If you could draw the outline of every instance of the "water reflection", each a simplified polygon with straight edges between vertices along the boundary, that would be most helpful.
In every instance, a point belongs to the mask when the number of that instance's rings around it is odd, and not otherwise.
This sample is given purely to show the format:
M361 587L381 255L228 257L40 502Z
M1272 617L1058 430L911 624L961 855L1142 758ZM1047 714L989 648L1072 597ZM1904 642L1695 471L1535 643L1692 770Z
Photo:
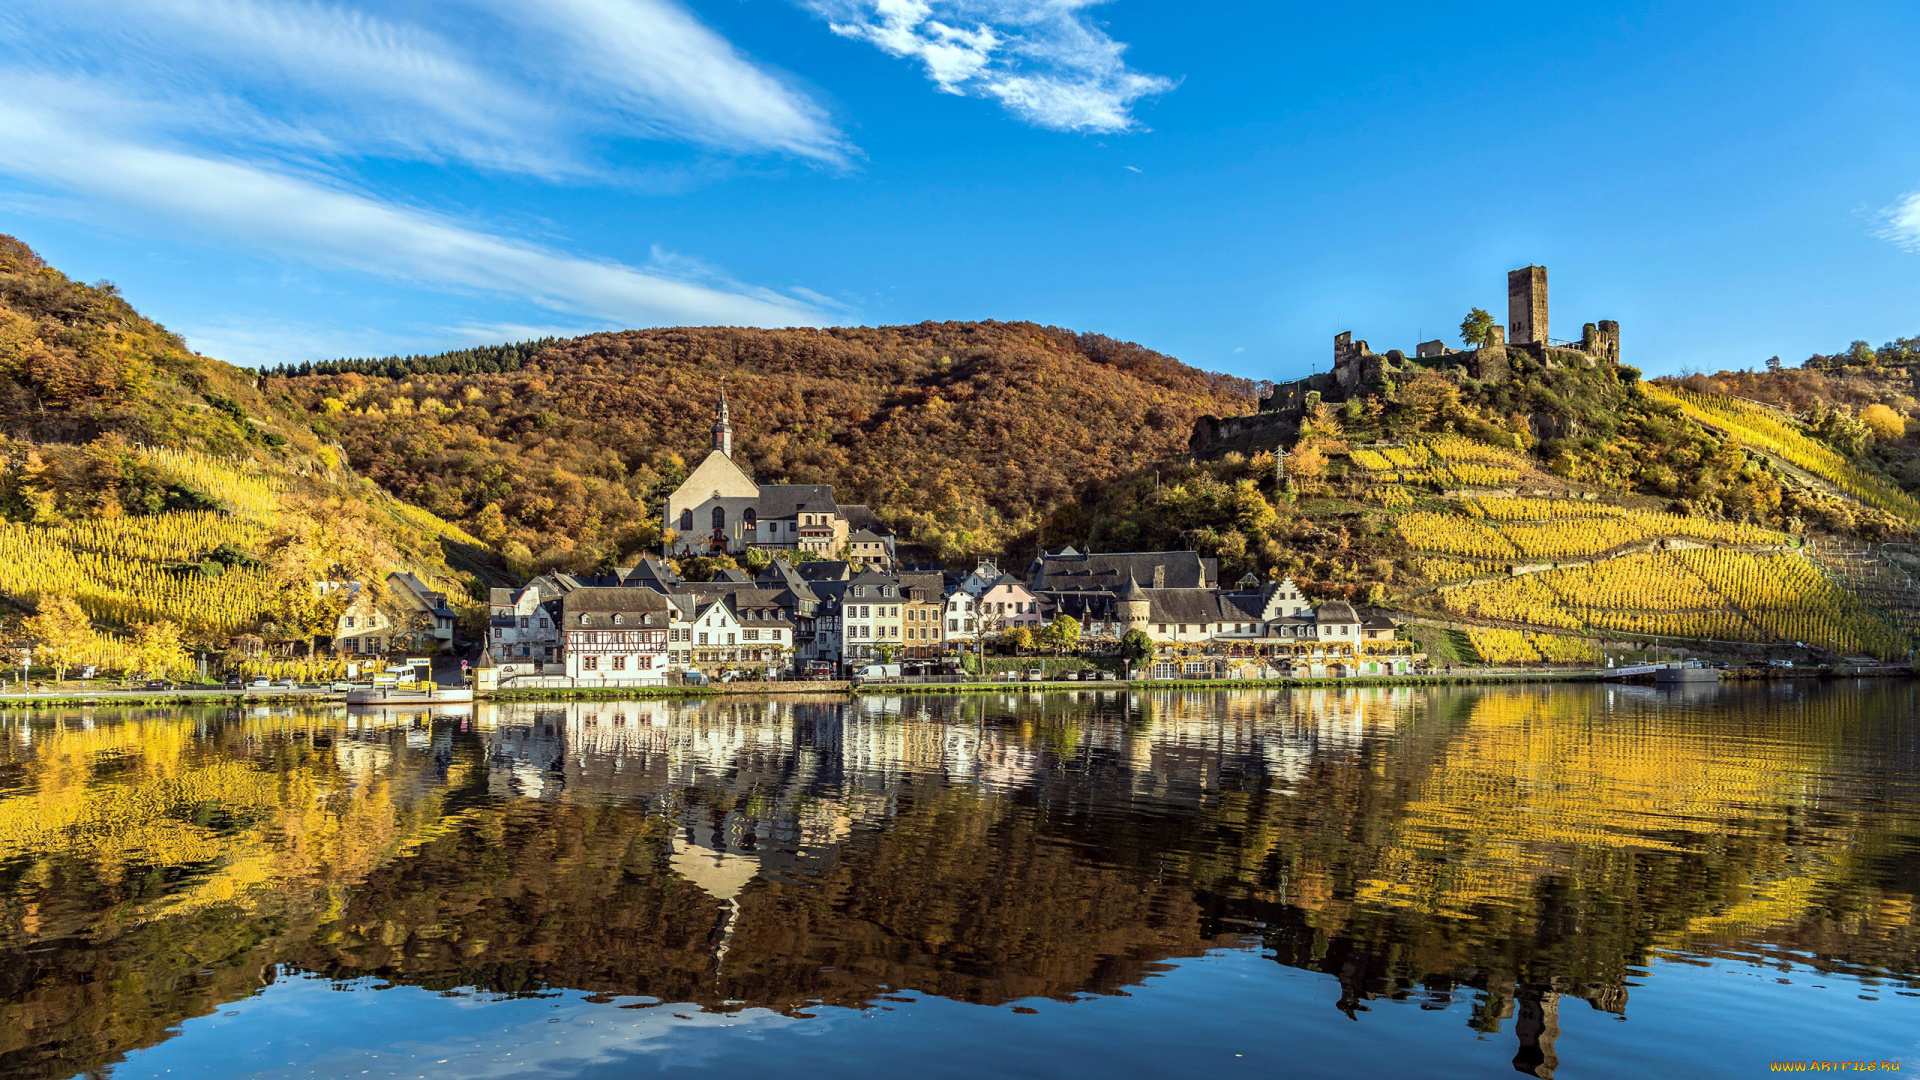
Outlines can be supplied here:
M1593 687L981 696L506 704L409 711L141 709L0 715L0 1075L62 1077L96 1069L290 973L512 996L564 990L796 1016L887 1000L900 988L983 1005L1125 992L1181 958L1242 948L1337 981L1328 1005L1391 1032L1395 1001L1456 1012L1473 1031L1505 1040L1520 1072L1551 1076L1566 1003L1624 1016L1632 989L1662 957L1724 957L1855 978L1868 996L1919 989L1920 751L1913 687L1902 683L1648 689Z

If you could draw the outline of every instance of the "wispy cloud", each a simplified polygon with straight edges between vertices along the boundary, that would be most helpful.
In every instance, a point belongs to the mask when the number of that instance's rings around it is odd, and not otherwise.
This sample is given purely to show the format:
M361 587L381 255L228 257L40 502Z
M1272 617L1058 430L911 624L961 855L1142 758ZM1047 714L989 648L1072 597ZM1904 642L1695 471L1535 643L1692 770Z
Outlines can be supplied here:
M78 126L55 110L26 107L0 99L0 129L10 134L4 169L67 190L77 190L260 250L401 280L513 295L548 308L628 322L689 321L780 326L816 321L809 306L768 290L685 281L671 266L655 271L572 256L539 245L458 224L434 214L376 198L318 178L240 161L118 141Z
M434 209L360 178L377 159L463 166L552 182L629 184L603 150L612 141L643 139L689 147L699 163L723 155L782 156L840 169L856 154L820 106L778 74L739 52L674 0L455 0L433 5L387 6L307 0L10 0L0 4L0 173L18 182L4 197L94 221L138 223L144 232L173 226L193 237L447 291L510 295L562 315L610 325L686 322L789 325L819 321L811 301L738 282L694 260L657 252L643 265L584 257ZM252 347L230 327L225 338L244 352Z
M1920 190L1904 196L1884 212L1885 223L1879 235L1909 250L1920 250Z
M869 42L895 57L918 60L941 92L991 98L1032 124L1049 129L1100 132L1128 131L1139 126L1131 110L1140 99L1172 89L1173 80L1130 70L1124 60L1125 47L1093 22L1090 9L1103 0L800 0L805 7L827 20L836 34Z

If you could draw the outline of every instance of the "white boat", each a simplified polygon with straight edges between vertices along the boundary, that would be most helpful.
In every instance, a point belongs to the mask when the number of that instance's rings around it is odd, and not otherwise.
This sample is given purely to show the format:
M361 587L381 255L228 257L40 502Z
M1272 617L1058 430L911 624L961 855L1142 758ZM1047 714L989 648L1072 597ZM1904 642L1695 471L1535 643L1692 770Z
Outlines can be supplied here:
M358 687L347 692L346 701L348 705L394 706L412 706L471 702L473 697L472 689L465 687L431 686L425 688L375 687Z

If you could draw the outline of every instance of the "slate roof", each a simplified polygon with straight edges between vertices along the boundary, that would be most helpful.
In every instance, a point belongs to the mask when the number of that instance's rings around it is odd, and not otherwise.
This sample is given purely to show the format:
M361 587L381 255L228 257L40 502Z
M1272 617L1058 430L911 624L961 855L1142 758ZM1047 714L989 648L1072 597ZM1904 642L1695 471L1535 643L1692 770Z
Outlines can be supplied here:
M1246 617L1238 608L1225 604L1218 593L1208 589L1144 589L1150 604L1148 621L1156 623L1183 624L1203 624L1242 620Z
M797 516L800 512L845 514L845 510L835 502L831 486L819 484L760 485L756 514L761 519L783 519Z
M780 627L793 625L793 594L785 589L742 587L729 583L686 583L674 596L692 618L705 613L713 603L724 603L743 627Z
M666 616L672 612L673 604L665 594L646 588L587 587L576 589L566 595L563 602L563 620L566 630L614 628L613 616L645 615ZM625 617L619 627L623 629L633 629L645 625L645 621ZM667 619L657 616L653 621L664 628Z
M898 574L898 579L904 590L915 590L921 594L920 598L930 602L937 602L945 596L944 575L937 571L913 571Z
M818 583L828 581L843 581L849 576L850 564L844 561L821 560L796 564L795 568L802 578L811 583Z
M1345 601L1330 600L1317 605L1316 616L1318 623L1355 623L1360 621L1351 604Z
M1153 581L1155 567L1164 566L1166 570L1163 587L1170 589L1201 589L1213 583L1217 573L1217 560L1201 558L1195 551L1069 554L1065 550L1036 559L1031 575L1035 589L1046 592L1100 590L1112 591L1121 588L1129 575L1146 584Z
M714 571L710 581L718 583L749 584L754 581L753 575L744 570L735 568L736 569L721 569Z

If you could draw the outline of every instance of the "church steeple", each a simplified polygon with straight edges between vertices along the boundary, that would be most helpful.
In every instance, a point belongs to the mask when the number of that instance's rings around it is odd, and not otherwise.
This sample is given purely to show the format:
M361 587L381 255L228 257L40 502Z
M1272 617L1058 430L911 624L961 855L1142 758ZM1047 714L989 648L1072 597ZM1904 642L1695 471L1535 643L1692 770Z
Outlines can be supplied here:
M712 429L714 449L731 459L733 438L729 407L722 387Z

